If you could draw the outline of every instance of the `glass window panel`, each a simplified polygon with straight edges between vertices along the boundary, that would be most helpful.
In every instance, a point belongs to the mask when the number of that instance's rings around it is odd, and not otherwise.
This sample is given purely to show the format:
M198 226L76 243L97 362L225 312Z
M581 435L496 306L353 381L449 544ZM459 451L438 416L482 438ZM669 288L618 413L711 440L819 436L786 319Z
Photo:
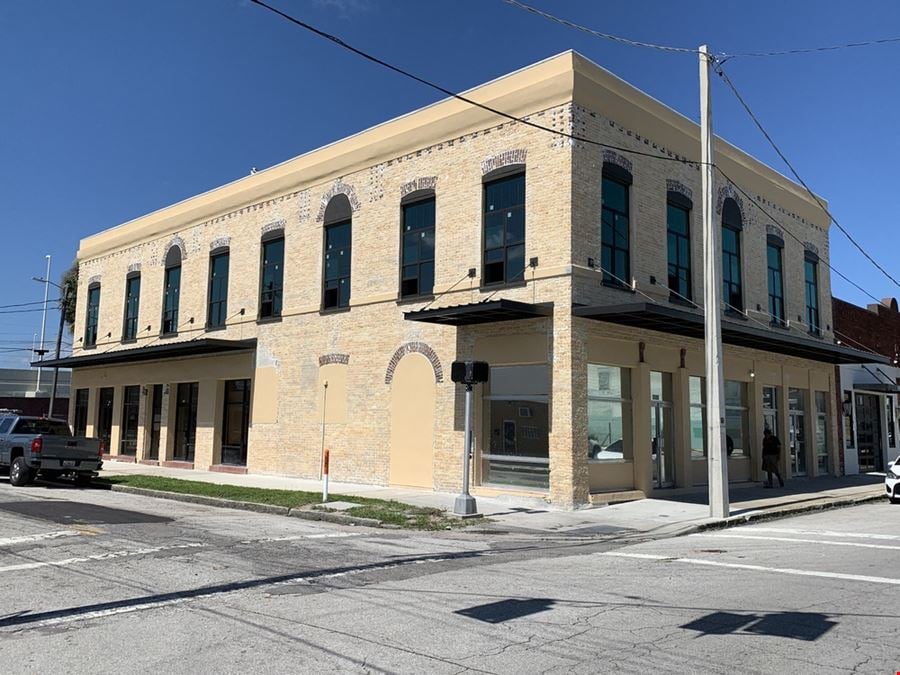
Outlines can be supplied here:
M543 397L549 395L550 381L549 365L544 364L538 365L512 366L491 366L490 371L489 389L491 397L516 396L534 396Z
M520 244L515 246L511 246L507 248L507 266L506 281L519 281L524 280L524 258L525 252L524 245Z
M485 248L496 248L503 245L503 241L504 231L502 218L503 214L491 214L485 218Z
M506 223L506 244L513 244L523 242L525 237L525 230L524 209L518 209L507 212Z
M627 207L626 201L627 199L627 187L616 181L607 178L603 178L602 183L602 203L603 205L621 212L626 211Z
M406 264L418 262L419 256L419 242L421 237L419 231L414 231L405 234L403 238L403 263Z
M424 294L430 294L433 292L434 278L434 262L427 262L420 265L419 293Z

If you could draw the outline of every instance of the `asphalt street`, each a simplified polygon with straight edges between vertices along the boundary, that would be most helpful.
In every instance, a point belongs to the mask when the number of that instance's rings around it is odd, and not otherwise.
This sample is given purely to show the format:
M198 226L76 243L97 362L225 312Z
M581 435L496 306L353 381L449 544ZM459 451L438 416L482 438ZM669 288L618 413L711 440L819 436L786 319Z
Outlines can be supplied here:
M434 533L354 528L60 485L14 488L0 481L0 670L5 673L209 672L224 673L376 672L499 673L579 672L824 673L900 671L900 527L900 508L880 503L671 539L638 542L621 532L586 532L581 536L527 537L515 534Z

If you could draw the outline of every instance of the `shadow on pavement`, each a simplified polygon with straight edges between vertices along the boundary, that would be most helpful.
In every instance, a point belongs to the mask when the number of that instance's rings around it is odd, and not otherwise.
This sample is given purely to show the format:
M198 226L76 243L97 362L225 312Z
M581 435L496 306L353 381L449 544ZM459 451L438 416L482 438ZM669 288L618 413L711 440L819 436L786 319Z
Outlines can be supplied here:
M704 635L751 634L778 637L814 642L838 624L825 614L801 612L777 612L762 614L744 614L721 611L716 611L685 624L681 628L696 631Z
M488 623L495 624L549 610L555 603L553 599L539 598L531 599L508 599L457 610L454 613Z

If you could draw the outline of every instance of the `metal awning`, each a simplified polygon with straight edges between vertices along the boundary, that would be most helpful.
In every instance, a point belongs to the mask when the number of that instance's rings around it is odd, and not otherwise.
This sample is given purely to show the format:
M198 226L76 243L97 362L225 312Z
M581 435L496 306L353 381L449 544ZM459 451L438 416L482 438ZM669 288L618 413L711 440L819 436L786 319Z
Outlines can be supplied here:
M256 338L243 340L199 339L150 345L142 347L119 349L103 352L90 351L83 355L63 358L56 360L33 361L31 366L75 368L124 364L183 357L206 356L252 350L256 348Z
M856 391L869 391L874 393L889 394L900 393L900 385L884 383L855 383L852 388Z
M722 322L722 339L725 344L740 346L833 364L888 363L888 358L822 340L797 336L776 328L770 330L750 325L745 320L724 318ZM704 339L704 318L702 313L651 303L631 303L620 305L575 306L572 315L591 319L700 339Z
M447 325L460 326L545 317L552 315L553 303L528 303L504 299L485 301L453 306L418 310L404 313L404 319L412 321L417 321Z

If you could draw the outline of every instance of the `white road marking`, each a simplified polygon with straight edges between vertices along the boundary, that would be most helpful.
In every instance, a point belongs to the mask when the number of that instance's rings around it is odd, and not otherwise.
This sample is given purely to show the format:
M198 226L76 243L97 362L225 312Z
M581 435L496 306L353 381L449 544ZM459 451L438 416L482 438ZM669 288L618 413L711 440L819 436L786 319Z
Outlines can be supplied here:
M832 537L839 538L854 538L895 541L900 540L900 535L871 533L847 532L824 530L799 529L758 527L754 526L747 529L748 532L759 532L781 534L811 535Z
M109 552L87 556L76 557L55 561L38 561L0 567L0 573L27 570L48 567L62 567L80 563L151 554L163 551L183 549L193 549L205 547L203 543L188 543L186 544L168 545L132 550L126 550Z
M856 547L889 550L900 550L900 546L857 542L820 540L799 538L768 536L758 536L722 533L698 533L690 536L694 537L704 537L767 541L795 543L805 543L835 546Z
M71 536L77 536L81 534L78 530L66 530L51 532L29 535L25 535L13 537L0 538L0 546L9 546L19 544Z
M293 535L278 537L271 537L243 540L239 543L245 544L260 543L279 542L312 539L339 538L355 537L362 536L363 533L339 532L328 532L322 533L297 535Z
M814 577L900 586L900 579L884 577L817 571L788 568L780 568L757 565L724 562L691 558L683 558L663 555L619 552L613 551L598 554L606 556L642 559L716 567L792 575Z

